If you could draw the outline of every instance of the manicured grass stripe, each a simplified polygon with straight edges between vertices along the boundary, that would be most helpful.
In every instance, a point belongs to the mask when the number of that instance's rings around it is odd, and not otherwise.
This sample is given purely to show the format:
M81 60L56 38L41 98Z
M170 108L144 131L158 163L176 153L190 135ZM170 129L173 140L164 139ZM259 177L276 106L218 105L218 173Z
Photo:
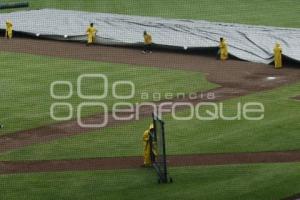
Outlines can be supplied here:
M258 199L270 200L283 198L299 192L300 184L299 180L300 176L299 173L300 167L299 163L288 164L270 164L219 166L171 168L170 173L174 180L174 184L158 185L155 172L151 169L128 170L116 171L97 171L75 172L45 173L36 173L9 175L0 175L0 192L3 199L17 200L22 199L95 199L107 200L116 199L132 200L133 199L156 199L160 200L169 199L182 199L186 200L191 199L212 199L216 200L237 199L249 200Z
M126 14L130 15L157 16L171 18L203 19L212 21L240 23L261 25L265 25L293 27L300 27L299 15L300 5L298 0L274 0L270 1L254 0L250 1L232 0L200 0L166 0L162 1L158 0L139 1L129 0L75 0L61 0L29 0L30 5L30 9L53 8L76 10L99 12ZM15 2L15 0L4 0L1 2Z

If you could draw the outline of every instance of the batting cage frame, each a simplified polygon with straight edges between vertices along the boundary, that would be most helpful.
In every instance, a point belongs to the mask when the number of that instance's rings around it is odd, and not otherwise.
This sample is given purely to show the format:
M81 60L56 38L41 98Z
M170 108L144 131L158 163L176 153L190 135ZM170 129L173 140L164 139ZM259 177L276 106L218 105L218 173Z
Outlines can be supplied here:
M153 122L154 130L150 137L150 147L151 151L150 152L150 156L153 168L154 168L158 176L158 183L172 183L173 179L172 178L168 176L167 160L166 151L165 128L165 126L164 128L165 122L158 117L158 116L153 113L152 114L152 118Z

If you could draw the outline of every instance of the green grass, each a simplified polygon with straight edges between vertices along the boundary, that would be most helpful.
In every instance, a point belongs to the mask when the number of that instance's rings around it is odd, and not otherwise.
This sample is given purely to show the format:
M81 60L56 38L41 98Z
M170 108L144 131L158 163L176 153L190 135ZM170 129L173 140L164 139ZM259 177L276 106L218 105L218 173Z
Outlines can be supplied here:
M112 171L63 172L57 173L37 173L6 175L0 175L0 191L2 199L18 200L23 199L31 200L36 199L98 199L105 200L122 199L126 200L139 199L155 199L159 200L170 199L180 199L185 200L189 199L224 200L238 199L243 200L268 200L281 199L292 195L299 192L300 185L299 178L300 163L288 164L275 164L237 165L227 166L171 168L170 171L175 183L166 185L158 185L156 182L156 176L153 170L147 169Z
M212 21L229 22L251 24L266 25L290 27L300 27L300 5L298 0L274 0L270 1L254 0L250 1L244 0L187 0L166 0L162 1L158 0L139 1L129 0L75 0L50 0L29 0L30 4L30 9L51 8L78 10L99 12L114 13L149 16L158 16L171 18L203 19ZM15 0L5 0L1 2L15 2Z
M70 102L76 110L77 105L87 100L80 99L76 94L76 81L78 76L82 74L93 73L98 73L105 74L108 78L109 89L107 98L95 102L103 102L107 104L110 109L115 102L123 102L114 98L112 94L112 86L113 82L121 80L132 81L135 85L135 97L126 101L131 103L155 100L152 95L146 100L141 99L141 94L145 92L152 94L156 92L161 92L161 94L170 93L200 91L206 90L217 86L208 82L201 73L137 66L131 66L123 64L114 64L84 61L72 60L22 54L8 53L0 52L1 79L0 81L1 89L0 112L0 122L5 125L5 129L0 129L0 135L3 134L36 127L54 122L50 116L50 107L53 102ZM73 85L74 94L70 99L64 100L56 100L51 98L50 91L50 84L56 80L70 81ZM103 82L92 80L90 81L83 81L82 89L84 94L102 94L104 89ZM117 94L129 94L131 90L128 86L123 85L117 87ZM102 111L94 108L88 108L82 112L84 116ZM55 94L68 94L67 87L57 87ZM68 116L68 110L56 110L58 116Z
M235 152L283 151L300 149L300 137L299 133L300 127L299 121L300 117L300 102L289 98L299 94L300 83L267 92L263 92L223 102L226 116L231 116L236 113L236 104L239 102L243 103L256 101L264 104L265 108L265 118L260 121L237 120L231 121L218 120L210 121L200 121L195 118L188 121L181 121L173 120L168 114L164 118L166 122L167 148L168 154L214 153ZM0 160L37 160L60 159L71 159L91 157L110 157L119 156L142 155L142 133L149 125L151 119L144 119L142 120L115 127L103 129L103 131L86 134L78 135L63 139L50 142L46 144L38 144L5 153L0 156ZM187 115L187 112L180 111L180 115Z

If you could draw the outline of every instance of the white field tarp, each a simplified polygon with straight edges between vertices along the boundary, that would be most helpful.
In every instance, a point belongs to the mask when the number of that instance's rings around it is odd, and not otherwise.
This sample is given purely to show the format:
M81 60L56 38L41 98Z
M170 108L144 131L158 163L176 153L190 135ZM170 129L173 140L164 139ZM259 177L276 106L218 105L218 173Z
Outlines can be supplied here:
M210 22L201 20L192 20L166 19L155 17L148 17L121 15L117 14L96 13L50 9L43 9L39 10L34 10L0 14L0 29L5 29L5 21L10 20L13 22L14 30L35 36L60 40L86 41L86 30L89 24L93 23L98 30L96 42L112 45L138 46L143 44L143 30L151 33L155 44L163 47L182 48L217 48L219 44L219 38L224 36L229 46L229 53L234 56L243 60L260 63L271 63L273 60L273 49L277 41L282 45L284 55L289 58L300 62L300 29L292 28L282 28L272 27Z

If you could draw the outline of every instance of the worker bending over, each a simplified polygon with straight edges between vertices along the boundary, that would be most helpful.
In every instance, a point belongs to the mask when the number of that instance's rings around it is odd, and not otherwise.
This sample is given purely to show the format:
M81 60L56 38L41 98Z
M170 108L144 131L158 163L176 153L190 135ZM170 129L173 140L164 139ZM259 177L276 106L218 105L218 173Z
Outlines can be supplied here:
M275 69L279 69L282 68L282 49L279 43L277 42L275 46L273 52L274 50L274 59Z
M96 38L97 29L95 28L93 23L91 23L89 27L88 27L86 32L87 36L87 45L90 45L94 43Z
M228 46L224 38L221 37L220 39L219 50L220 59L223 61L228 59Z
M13 35L13 25L11 21L6 21L6 26L5 37L8 39L12 39Z

